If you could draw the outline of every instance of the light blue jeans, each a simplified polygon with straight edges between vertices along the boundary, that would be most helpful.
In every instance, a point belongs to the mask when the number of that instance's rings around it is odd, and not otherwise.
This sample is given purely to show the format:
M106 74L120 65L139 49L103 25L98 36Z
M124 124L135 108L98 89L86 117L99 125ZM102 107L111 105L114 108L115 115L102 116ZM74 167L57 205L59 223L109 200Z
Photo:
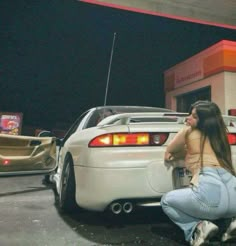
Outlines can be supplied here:
M231 174L222 168L216 168L204 167L200 173L198 188L195 186L171 191L165 194L162 198L161 202L162 208L168 217L184 231L185 239L189 242L198 223L203 220L210 220L210 221L223 218L230 218L236 216L236 177Z

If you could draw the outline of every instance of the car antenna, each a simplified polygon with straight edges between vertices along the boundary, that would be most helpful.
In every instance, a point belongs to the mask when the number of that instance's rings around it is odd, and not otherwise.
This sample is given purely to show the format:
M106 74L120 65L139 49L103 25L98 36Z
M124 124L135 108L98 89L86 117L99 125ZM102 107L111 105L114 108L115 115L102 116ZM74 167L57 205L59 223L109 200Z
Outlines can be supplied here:
M106 89L105 93L104 106L106 106L107 96L109 84L110 76L112 61L114 48L116 37L116 32L114 32L113 37L112 47L111 49L110 60L109 65L107 78ZM103 119L104 117L104 111L103 113ZM104 110L105 112L105 107Z

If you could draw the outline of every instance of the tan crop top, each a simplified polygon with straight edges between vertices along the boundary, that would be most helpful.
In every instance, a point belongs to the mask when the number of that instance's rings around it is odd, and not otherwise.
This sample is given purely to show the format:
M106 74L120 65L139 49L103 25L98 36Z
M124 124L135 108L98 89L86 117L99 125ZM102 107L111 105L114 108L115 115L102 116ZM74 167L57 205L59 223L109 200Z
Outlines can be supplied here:
M201 158L200 153L201 149L200 145L201 141L201 133L198 129L193 129L189 126L185 126L184 128L179 131L167 147L167 152L171 153L174 156L181 152L185 152L185 165L188 170L192 173L191 183L197 186L198 182L199 173L201 168ZM211 146L208 138L206 138L203 151L203 156L202 167L219 167L220 165L213 150Z

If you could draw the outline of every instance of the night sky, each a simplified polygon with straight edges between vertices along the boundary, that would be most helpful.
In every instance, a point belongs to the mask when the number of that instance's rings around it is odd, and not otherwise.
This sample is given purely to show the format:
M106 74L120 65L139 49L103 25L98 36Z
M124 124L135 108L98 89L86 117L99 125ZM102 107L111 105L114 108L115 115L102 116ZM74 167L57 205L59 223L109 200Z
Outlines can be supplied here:
M108 73L113 36L114 32L117 33L112 62L108 92L107 104L114 105L139 105L164 107L163 72L172 66L192 56L214 44L224 39L236 41L236 31L234 30L186 22L160 17L130 12L82 3L75 0L0 0L0 111L23 112L23 125L31 125L49 129L53 127L59 122L71 122L84 111L92 107L103 105Z

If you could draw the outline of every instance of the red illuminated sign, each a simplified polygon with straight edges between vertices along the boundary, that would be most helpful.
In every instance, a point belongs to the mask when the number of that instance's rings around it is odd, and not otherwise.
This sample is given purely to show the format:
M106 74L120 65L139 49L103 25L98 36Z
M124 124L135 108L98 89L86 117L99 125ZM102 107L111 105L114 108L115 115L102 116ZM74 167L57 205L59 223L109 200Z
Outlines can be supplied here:
M23 116L22 113L6 112L0 112L0 133L6 134L17 135L21 134L22 120Z

